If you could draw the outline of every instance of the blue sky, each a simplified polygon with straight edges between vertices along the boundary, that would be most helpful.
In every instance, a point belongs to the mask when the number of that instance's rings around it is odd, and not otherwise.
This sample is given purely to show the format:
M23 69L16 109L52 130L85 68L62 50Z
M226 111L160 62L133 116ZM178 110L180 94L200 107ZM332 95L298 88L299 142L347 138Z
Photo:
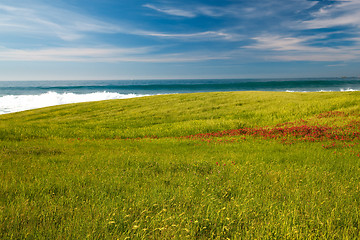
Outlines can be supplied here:
M166 0L151 0L147 1L131 0L55 0L51 1L39 0L0 0L0 80L73 80L112 79L168 79L191 78L251 78L320 77L360 76L360 0L336 1L324 0L320 1L296 0L207 0L180 1Z

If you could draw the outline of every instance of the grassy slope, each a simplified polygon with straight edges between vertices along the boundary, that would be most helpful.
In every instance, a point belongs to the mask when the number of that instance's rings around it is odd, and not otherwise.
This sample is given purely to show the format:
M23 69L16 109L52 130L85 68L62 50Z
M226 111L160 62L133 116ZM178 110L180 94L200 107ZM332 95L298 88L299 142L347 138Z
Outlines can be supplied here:
M0 116L0 238L54 239L58 238L89 239L108 238L152 238L156 239L189 238L207 239L212 238L270 238L308 239L354 238L359 237L360 195L360 162L355 153L360 151L358 145L352 148L326 149L322 147L323 142L299 142L293 145L285 145L275 141L249 137L247 140L225 144L205 143L195 140L176 139L171 137L245 127L270 126L284 122L310 118L319 113L330 111L342 111L350 113L360 113L360 93L293 93L241 92L237 93L206 93L160 96L67 105L53 107ZM120 140L115 138L134 138L154 135L165 138L157 139ZM346 119L325 119L323 123L339 124Z
M47 138L51 137L96 138L111 138L115 137L130 138L154 135L159 136L180 136L197 133L239 128L244 126L248 127L270 125L309 117L321 112L340 110L350 111L359 109L360 94L356 92L348 93L294 93L246 92L234 93L205 93L174 95L169 95L122 100L116 100L88 103L65 105L41 109L0 116L1 123L0 138L35 138L40 137Z

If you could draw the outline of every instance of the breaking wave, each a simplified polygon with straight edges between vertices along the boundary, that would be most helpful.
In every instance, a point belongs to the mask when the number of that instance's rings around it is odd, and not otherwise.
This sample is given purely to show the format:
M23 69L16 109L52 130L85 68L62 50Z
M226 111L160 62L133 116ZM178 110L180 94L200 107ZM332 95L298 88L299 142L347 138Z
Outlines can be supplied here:
M308 91L292 90L287 90L284 92L334 92L338 91L343 92L351 92L360 91L360 90L356 89L347 88L347 89L331 90L324 90L312 91Z
M95 101L114 99L121 99L134 98L136 97L149 96L144 94L121 94L113 92L98 92L82 94L68 93L64 93L49 92L36 95L8 95L0 97L0 114L4 114L39 108L58 105L64 104Z

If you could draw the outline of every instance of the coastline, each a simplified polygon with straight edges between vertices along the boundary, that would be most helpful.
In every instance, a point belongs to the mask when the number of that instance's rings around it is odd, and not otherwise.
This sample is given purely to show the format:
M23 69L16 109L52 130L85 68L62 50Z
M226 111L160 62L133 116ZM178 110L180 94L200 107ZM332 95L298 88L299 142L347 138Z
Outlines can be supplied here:
M278 238L304 239L338 236L353 239L358 236L358 229L347 227L359 223L358 205L358 187L360 180L360 96L359 92L294 93L276 92L213 92L205 93L177 94L63 105L9 114L0 115L0 167L1 223L3 227L0 235L3 239L32 237L37 238L70 238L83 239L89 236L105 239L133 237L161 239L184 238L184 234L191 239L201 238L208 239L213 237L243 239L262 238L270 232L276 232Z
M1 96L0 99L1 104L0 107L0 115L23 111L36 109L67 104L87 102L100 101L118 99L139 98L137 97L151 96L173 94L183 94L181 93L173 93L151 94L135 94L131 93L127 94L122 94L115 92L107 92L93 92L81 94L71 93L61 93L51 92L41 93L37 95L9 95ZM278 91L274 92L299 93L305 93L328 92L355 92L360 90L348 89L341 89L338 91L329 90L309 91L296 91L292 90ZM250 92L248 91L235 91L238 92ZM221 91L214 91L217 92L223 92ZM225 91L228 92L234 92L232 91ZM270 92L269 90L264 92ZM197 91L192 93L198 93ZM255 91L258 92L263 92L261 91Z

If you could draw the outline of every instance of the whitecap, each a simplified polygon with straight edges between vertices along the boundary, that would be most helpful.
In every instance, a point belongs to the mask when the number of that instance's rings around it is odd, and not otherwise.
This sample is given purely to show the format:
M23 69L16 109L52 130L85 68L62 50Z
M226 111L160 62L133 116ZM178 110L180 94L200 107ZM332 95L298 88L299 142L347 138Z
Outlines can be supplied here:
M122 99L133 98L137 97L148 96L149 95L131 94L121 94L114 92L97 92L84 94L68 93L64 93L49 92L36 95L8 95L0 97L0 114L4 114L39 108L72 103L87 102L104 100L115 99Z

